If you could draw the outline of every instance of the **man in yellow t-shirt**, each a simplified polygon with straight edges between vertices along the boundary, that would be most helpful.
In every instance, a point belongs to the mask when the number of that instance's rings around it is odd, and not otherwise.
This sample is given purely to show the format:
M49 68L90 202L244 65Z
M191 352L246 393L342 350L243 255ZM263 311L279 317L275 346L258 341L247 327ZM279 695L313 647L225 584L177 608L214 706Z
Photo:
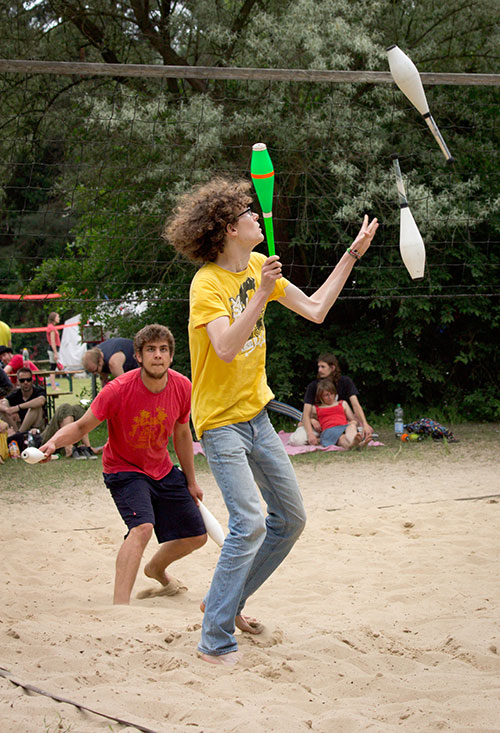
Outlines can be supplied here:
M0 320L0 346L12 347L11 336L11 330L7 323Z
M266 345L264 315L267 303L274 300L314 322L321 323L341 291L355 263L367 250L378 226L375 218L370 224L365 216L359 235L320 288L310 298L283 277L278 256L267 257L252 251L264 238L257 216L250 207L249 182L217 178L184 194L165 227L164 236L176 249L193 261L205 263L195 276L191 285L189 333L193 383L192 412L195 429L229 512L229 528L209 590L202 605L204 615L199 650L206 662L234 665L240 658L234 633L236 627L250 633L260 633L262 625L242 614L246 600L262 585L288 554L301 533L305 523L305 512L294 472L282 443L271 425L265 407L273 396L266 379L265 366ZM267 506L267 517L261 511L259 491Z

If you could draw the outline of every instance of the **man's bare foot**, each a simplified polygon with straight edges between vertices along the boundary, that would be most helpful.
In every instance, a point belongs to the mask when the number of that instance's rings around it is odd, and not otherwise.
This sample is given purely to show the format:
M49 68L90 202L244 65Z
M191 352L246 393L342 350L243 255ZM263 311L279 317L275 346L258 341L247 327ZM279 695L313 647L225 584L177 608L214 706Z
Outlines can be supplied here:
M241 661L242 655L238 650L234 652L230 652L226 654L220 655L210 655L202 653L199 655L202 660L209 663L219 665L233 666Z
M263 632L265 627L257 619L240 614L235 617L235 625L240 631L252 634L259 634Z
M144 573L147 577L151 579L156 580L163 586L167 586L172 579L172 576L169 575L163 567L161 570L156 569L151 563L147 563L144 568Z
M235 617L235 626L243 632L254 634L259 634L263 632L265 628L264 625L254 618L240 614ZM204 613L205 609L205 605L203 601L200 604L200 610Z
M152 587L139 592L136 596L137 599L141 599L164 596L172 596L187 591L188 589L181 581L171 576L167 576L165 572L163 578L151 575L147 571L147 565L145 571L146 576L156 580L160 583L160 587Z

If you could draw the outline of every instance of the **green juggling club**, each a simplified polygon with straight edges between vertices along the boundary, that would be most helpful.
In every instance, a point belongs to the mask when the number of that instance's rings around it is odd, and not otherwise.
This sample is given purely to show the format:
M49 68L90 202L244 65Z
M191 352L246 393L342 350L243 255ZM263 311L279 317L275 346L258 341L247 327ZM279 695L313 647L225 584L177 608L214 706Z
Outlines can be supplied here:
M258 199L262 210L265 230L268 246L269 256L275 255L274 234L272 216L272 204L274 184L274 172L273 165L268 152L266 144L262 143L257 143L252 146L251 169L251 176Z

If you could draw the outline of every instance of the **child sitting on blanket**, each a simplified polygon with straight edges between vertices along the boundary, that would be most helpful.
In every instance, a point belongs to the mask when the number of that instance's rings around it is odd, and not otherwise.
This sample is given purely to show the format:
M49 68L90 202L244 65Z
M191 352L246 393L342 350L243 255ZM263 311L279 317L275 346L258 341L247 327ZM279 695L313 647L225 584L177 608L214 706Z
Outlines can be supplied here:
M362 436L357 429L357 423L353 412L346 401L339 402L335 385L330 379L321 379L318 383L316 395L316 405L317 425L315 420L312 421L313 427L320 430L320 442L323 447L334 445L347 449L359 446L362 440Z

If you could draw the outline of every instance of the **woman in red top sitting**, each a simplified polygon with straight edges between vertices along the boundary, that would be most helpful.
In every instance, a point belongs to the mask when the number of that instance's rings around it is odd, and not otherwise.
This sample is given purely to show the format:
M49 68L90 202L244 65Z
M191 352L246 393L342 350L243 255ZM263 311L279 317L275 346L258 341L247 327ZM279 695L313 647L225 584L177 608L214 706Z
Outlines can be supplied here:
M334 445L348 449L359 446L362 440L362 435L358 432L356 419L348 403L344 401L339 402L335 385L330 379L323 379L318 382L316 397L316 412L321 432L320 441L323 447Z

